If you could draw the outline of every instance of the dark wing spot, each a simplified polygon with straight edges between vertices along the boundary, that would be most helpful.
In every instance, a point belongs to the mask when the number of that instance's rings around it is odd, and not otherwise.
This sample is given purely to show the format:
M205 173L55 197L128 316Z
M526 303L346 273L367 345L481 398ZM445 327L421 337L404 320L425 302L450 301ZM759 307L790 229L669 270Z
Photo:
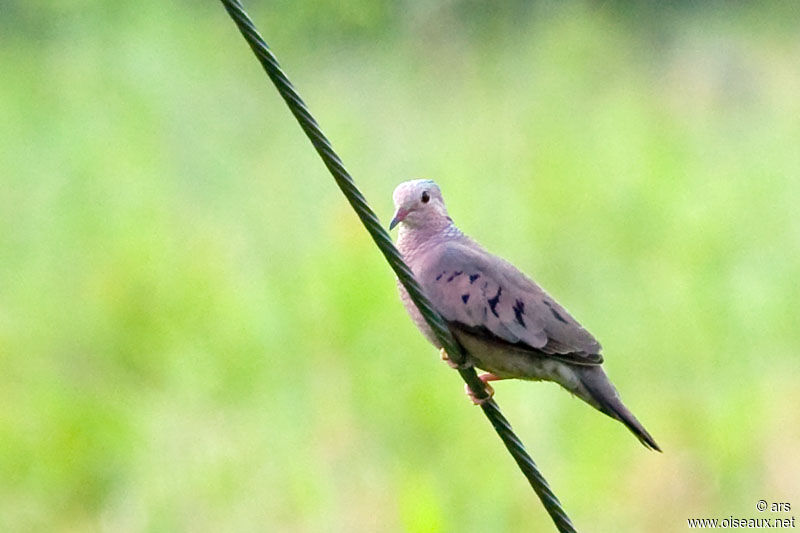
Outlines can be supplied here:
M566 319L559 314L555 309L551 309L551 311L555 318L565 324L567 324L568 323Z
M460 271L455 271L452 275L448 277L447 282L449 282L453 281L453 279L459 276L464 272Z
M469 300L470 294L463 294L461 297L462 300L464 304L467 304L468 300Z
M565 324L568 324L568 321L562 316L557 311L548 300L544 300L544 304L548 307L555 318Z
M437 281L439 281L446 272L447 271L444 271L438 275L435 279Z
M525 323L522 317L524 313L524 302L520 300L516 300L515 304L513 307L514 312L516 321L524 328L525 327Z
M473 274L469 276L469 280L470 284L473 284L480 276L480 274Z
M497 305L499 301L502 290L502 287L498 286L498 290L496 294L493 298L489 299L488 302L490 306L491 311L495 316L499 318L499 316L496 310Z

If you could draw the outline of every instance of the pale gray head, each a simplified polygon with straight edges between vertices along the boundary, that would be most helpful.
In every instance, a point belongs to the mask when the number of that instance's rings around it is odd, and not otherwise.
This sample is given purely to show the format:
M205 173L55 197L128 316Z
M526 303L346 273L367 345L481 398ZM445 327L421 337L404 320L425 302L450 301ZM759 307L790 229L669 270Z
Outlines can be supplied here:
M388 229L392 229L398 224L402 222L405 226L412 229L431 226L449 226L452 222L445 207L440 189L434 181L426 179L418 179L404 182L397 186L393 194L393 200L396 211Z

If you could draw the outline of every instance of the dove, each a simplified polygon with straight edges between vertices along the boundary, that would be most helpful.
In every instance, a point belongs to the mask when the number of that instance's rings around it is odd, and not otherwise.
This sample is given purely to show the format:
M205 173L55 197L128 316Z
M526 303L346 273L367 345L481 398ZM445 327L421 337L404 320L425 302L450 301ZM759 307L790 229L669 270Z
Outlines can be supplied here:
M433 180L417 179L399 184L392 195L396 212L389 226L390 231L399 225L397 247L435 309L443 317L456 340L467 354L467 364L487 372L480 375L490 395L495 392L487 382L505 379L517 379L554 382L603 413L621 422L648 448L661 451L653 438L622 402L617 391L602 368L601 344L558 303L538 285L510 263L490 253L456 227L446 209L440 188ZM398 286L403 304L418 328L452 366L443 348L402 285L398 280ZM481 402L468 391L474 403Z

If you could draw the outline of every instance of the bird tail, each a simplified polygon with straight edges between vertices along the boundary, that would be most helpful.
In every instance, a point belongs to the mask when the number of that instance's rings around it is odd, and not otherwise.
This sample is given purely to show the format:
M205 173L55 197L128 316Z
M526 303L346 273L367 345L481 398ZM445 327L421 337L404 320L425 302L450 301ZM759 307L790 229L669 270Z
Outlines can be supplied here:
M620 399L618 393L601 367L597 366L572 366L589 398L579 394L582 398L602 412L624 424L646 447L660 452L661 450L653 438L636 418L625 406Z

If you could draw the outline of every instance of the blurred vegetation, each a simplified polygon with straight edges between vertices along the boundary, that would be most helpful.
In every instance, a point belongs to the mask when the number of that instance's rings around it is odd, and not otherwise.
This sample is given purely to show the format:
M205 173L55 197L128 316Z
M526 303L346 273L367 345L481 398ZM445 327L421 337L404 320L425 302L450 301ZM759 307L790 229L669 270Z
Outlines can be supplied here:
M393 277L218 3L32 0L0 4L0 259L0 531L548 531L550 522L480 412L464 398L460 381L416 331L396 298ZM606 367L625 399L666 451L647 453L625 429L550 384L498 383L497 398L581 531L677 531L689 516L756 516L756 500L800 502L800 397L798 372L800 277L800 36L797 4L673 3L509 3L501 8L481 2L248 2L251 13L382 219L391 216L391 192L396 183L417 175L437 179L459 226L533 276L592 330L605 346Z

